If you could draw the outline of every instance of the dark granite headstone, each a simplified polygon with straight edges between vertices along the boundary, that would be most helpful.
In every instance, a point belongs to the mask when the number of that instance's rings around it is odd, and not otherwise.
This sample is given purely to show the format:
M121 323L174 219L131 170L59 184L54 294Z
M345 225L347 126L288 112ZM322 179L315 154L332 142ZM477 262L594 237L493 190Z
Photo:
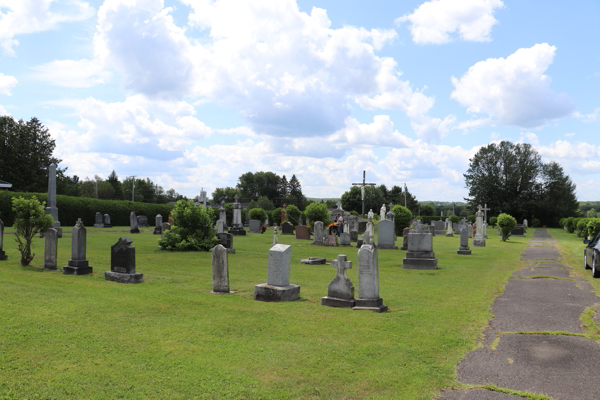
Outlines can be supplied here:
M4 249L3 251L4 243L4 224L1 219L0 222L0 261L6 260L8 258L6 255Z
M282 234L285 235L293 235L294 233L294 225L287 221L283 223L282 228Z
M308 227L306 226L300 225L302 226L296 226L295 229L296 235L296 239L310 240L310 232Z
M139 215L141 216L137 216L138 222L138 226L142 228L149 228L149 225L147 216L143 215Z
M524 237L525 235L525 229L523 225L516 225L514 229L511 232L511 236Z
M231 254L235 254L236 250L233 247L233 235L230 233L218 233L217 236L219 238L220 242L221 245L226 248L228 253Z
M104 214L103 218L104 228L111 228L112 226L110 216L109 214Z
M135 247L131 245L132 239L125 237L121 237L115 245L111 246L111 271L105 271L105 279L111 281L122 283L142 283L144 277L142 273L136 273L136 266Z
M104 228L104 223L102 214L100 212L96 212L95 217L95 222L94 227Z

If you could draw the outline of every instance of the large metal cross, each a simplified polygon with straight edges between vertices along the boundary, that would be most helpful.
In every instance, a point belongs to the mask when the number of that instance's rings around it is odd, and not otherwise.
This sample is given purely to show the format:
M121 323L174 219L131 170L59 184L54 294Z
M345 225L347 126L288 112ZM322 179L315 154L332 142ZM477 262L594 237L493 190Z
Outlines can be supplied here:
M348 261L346 255L343 255L339 254L337 260L332 260L332 266L337 269L337 275L341 278L347 278L347 270L352 268L352 261Z
M487 207L487 203L485 203L484 206L485 207L480 209L484 211L484 220L487 224L487 211L492 209Z
M361 188L362 211L362 215L366 214L365 213L364 201L365 187L368 186L376 186L376 183L366 183L366 172L364 169L363 174L363 182L361 183L352 183L353 186L360 186Z

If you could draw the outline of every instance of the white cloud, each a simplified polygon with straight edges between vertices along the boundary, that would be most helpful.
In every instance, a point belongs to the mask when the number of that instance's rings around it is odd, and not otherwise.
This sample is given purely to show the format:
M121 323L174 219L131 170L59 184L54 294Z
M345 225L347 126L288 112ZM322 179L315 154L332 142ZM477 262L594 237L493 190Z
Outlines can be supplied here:
M528 143L534 146L535 147L539 147L540 143L539 139L537 135L531 132L521 132L520 134L521 140L520 138L519 143Z
M582 114L579 112L575 112L574 111L573 116L580 119L584 122L594 122L600 115L600 106L599 108L595 108L592 113L586 114Z
M420 117L412 121L411 122L411 126L419 138L423 139L424 141L436 143L448 135L449 131L454 127L457 118L453 115L449 115L443 119L437 118L433 118L426 116Z
M51 84L64 87L75 88L88 88L99 84L106 83L110 78L110 74L103 66L101 61L96 59L92 60L84 59L79 60L57 60L31 68L35 71L33 77Z
M467 108L468 113L483 113L494 119L495 123L503 125L514 125L526 128L540 127L550 121L565 117L573 111L574 106L569 96L563 93L557 95L551 90L550 85L551 78L544 73L552 63L556 52L556 47L545 43L537 44L530 48L522 48L506 58L489 59L476 63L459 79L452 77L452 82L455 87L451 97Z
M432 0L422 4L410 14L397 18L396 23L410 22L411 33L414 42L420 44L438 44L449 43L452 39L450 34L457 32L462 40L481 42L491 41L491 29L498 22L493 16L495 10L504 6L503 2L499 0Z
M14 49L19 43L14 37L19 35L40 32L57 28L61 23L67 22L84 20L95 16L95 9L86 2L78 0L66 0L70 13L59 13L50 9L53 3L58 3L58 0L0 0L0 45L6 55L13 56L17 55Z
M0 107L0 116L9 116L11 115L1 104Z
M567 133L566 132L565 137L573 137L577 134L574 132L570 132L572 133Z
M12 94L11 91L18 83L17 79L15 77L11 76L5 75L2 73L0 73L0 95L5 95L9 96Z

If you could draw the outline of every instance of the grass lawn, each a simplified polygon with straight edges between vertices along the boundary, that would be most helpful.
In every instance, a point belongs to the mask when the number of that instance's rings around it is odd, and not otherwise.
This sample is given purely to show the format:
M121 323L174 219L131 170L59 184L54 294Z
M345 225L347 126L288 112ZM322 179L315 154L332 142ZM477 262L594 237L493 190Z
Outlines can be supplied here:
M281 243L293 245L293 283L301 285L300 300L289 303L263 303L252 300L254 286L267 281L267 256L272 240L271 232L233 238L237 254L229 256L230 289L237 292L232 295L211 295L211 253L177 253L160 251L151 227L136 235L105 231L129 229L117 227L109 229L88 228L88 259L95 272L90 276L70 276L38 269L43 263L43 239L35 239L35 258L31 267L21 268L13 235L5 235L5 249L10 260L0 262L0 399L370 399L433 399L443 387L461 386L456 379L456 364L476 346L491 316L491 305L512 273L524 265L518 260L533 232L532 228L526 238L514 238L503 244L491 228L486 248L474 248L471 256L456 256L460 237L435 236L434 245L440 269L433 271L404 270L402 266L403 250L379 250L381 270L381 294L390 311L382 314L325 307L319 304L336 272L330 265L302 265L299 259L313 256L331 259L346 253L354 266L348 273L356 286L357 248L313 246L292 236L280 236ZM110 248L120 236L132 237L137 250L137 271L145 274L145 284L127 285L104 281L103 272L109 270ZM71 253L71 235L66 233L59 243L59 265L66 265Z

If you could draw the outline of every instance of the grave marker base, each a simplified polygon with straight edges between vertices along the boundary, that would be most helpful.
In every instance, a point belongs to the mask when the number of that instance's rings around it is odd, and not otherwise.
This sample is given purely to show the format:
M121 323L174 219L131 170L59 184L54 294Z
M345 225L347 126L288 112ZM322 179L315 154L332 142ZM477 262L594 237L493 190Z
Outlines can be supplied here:
M299 285L290 284L286 286L276 286L268 285L268 283L263 283L255 286L255 294L254 299L258 301L270 302L293 301L299 299L300 289Z
M388 310L388 306L383 304L383 298L376 299L355 299L355 305L352 310L369 310L379 312L384 312Z
M84 275L93 273L93 268L89 266L87 260L69 260L68 265L63 268L63 273L69 275Z
M429 270L433 270L437 269L437 258L408 258L408 257L403 260L404 268L407 269Z
M470 250L459 250L461 249L457 250L457 254L460 255L471 255L472 253L472 251Z
M144 283L144 274L142 273L126 274L128 273L121 273L110 271L105 271L104 275L106 281L112 281L120 283Z
M321 298L321 305L326 306L338 308L354 308L355 306L356 300L354 299L343 299L332 297L326 296Z
M131 229L130 232L131 234L135 234L140 233L140 232L139 228L135 228L137 229Z
M485 240L481 239L474 239L473 242L473 246L478 247L485 247Z
M0 261L2 261L7 260L8 256L6 256L5 251L0 251Z
M243 228L230 228L228 231L228 233L233 235L236 236L245 236L247 233L245 229Z

